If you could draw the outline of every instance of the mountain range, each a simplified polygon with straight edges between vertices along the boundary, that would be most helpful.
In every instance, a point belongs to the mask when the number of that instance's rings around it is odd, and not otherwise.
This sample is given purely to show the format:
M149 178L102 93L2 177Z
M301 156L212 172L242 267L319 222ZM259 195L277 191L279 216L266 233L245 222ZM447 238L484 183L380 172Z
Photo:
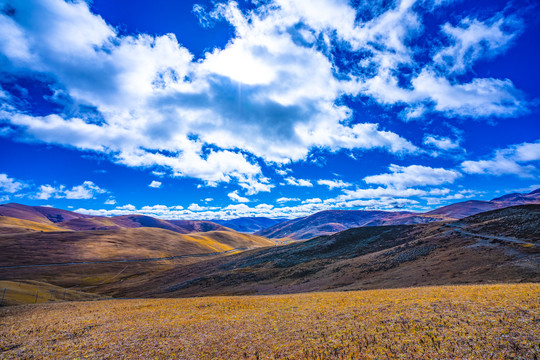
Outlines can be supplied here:
M187 234L195 232L228 231L250 233L272 239L306 240L317 236L333 234L351 228L369 226L404 225L456 220L483 212L518 205L540 203L540 188L529 193L514 193L502 196L489 201L470 200L456 203L423 213L356 210L329 210L318 212L309 216L292 219L272 219L264 217L245 217L227 220L204 221L200 220L165 220L142 215L128 215L109 217L91 216L65 210L39 206L29 206L13 203L0 205L0 216L30 221L49 226L49 229L60 231L65 230L78 231L130 229L143 227L164 229L181 234ZM7 225L5 219L0 225L0 232L5 232ZM46 231L46 227L41 226L40 231Z
M129 280L121 286L113 285L101 289L114 296L133 297L176 297L222 295L299 293L318 291L340 291L418 286L479 283L540 282L540 205L521 205L481 213L460 220L409 225L374 226L349 229L332 235L321 236L305 241L294 242L286 245L255 249L237 254L184 265L157 273L148 274L134 281Z
M527 194L516 193L510 194L488 201L471 200L452 204L424 213L347 210L331 210L319 212L312 215L281 222L273 226L256 232L255 234L271 238L287 238L295 240L305 240L317 236L331 234L351 228L367 226L397 225L418 224L431 222L456 220L483 212L518 205L540 203L540 188Z
M305 217L284 221L246 218L222 223L231 227L208 221L164 220L138 215L107 217L90 216L59 209L12 204L0 205L0 265L3 280L35 280L63 287L118 297L168 297L233 294L267 294L333 290L343 290L489 282L540 282L540 203L540 190L526 194L510 194L488 201L465 201L424 213L345 210L324 211ZM253 234L238 232L233 228L254 230L264 224L271 225Z

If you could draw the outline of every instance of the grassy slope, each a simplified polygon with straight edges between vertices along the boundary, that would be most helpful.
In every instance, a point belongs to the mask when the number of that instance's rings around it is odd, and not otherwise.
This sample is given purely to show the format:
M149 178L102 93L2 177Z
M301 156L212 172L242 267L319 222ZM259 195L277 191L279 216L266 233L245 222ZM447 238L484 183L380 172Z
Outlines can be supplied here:
M111 290L111 294L130 297L141 296L163 297L225 295L270 294L334 290L355 290L450 284L536 282L540 280L540 205L527 205L499 210L452 223L438 223L349 229L337 234L282 246L254 250L222 258L216 258L175 268L156 274L148 274L147 283L153 286L147 287L141 277L136 284L128 280ZM472 233L498 236L502 235L524 240L530 243L518 243L476 236Z
M25 232L38 231L50 232L53 231L64 231L64 229L55 225L20 219L4 216L0 216L0 234L21 233Z
M0 241L2 248L0 255L0 266L41 264L94 261L151 258L198 254L227 251L239 247L248 247L271 246L274 242L258 236L233 232L214 232L182 234L158 228L133 228L129 229L60 232L8 234L0 235Z
M531 359L540 352L538 340L540 336L540 284L520 284L516 285L451 286L386 290L247 297L223 297L146 300L113 300L92 302L27 305L0 309L0 354L3 359L42 358L48 359L89 357L95 359L133 358L228 359L376 359L392 358L415 359L508 359L512 358Z
M231 231L221 231L187 234L185 235L157 228L144 228L92 231L67 232L31 232L18 228L22 233L17 234L12 230L0 235L0 266L63 263L91 261L150 258L220 252L238 248L249 248L274 245L274 241L248 234L242 234ZM122 288L123 281L128 279L130 284L151 285L139 282L139 278L152 274L156 275L166 270L171 270L177 267L208 259L199 257L147 262L116 263L96 264L0 269L0 280L38 280L64 287L75 287L80 290L117 295L119 291L108 291L111 286Z
M0 281L0 298L5 288L6 290L3 304L8 306L15 305L49 302L50 301L69 301L92 300L102 299L106 297L95 294L83 292L71 289L67 289L43 282L35 281Z

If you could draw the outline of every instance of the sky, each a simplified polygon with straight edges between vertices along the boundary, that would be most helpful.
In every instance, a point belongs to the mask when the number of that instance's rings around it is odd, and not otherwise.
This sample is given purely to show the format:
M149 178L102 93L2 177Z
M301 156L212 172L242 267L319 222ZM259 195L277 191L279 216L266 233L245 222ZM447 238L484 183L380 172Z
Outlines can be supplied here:
M292 218L328 209L405 210L420 212L467 199L487 200L510 192L527 192L540 187L540 45L540 6L536 1L362 0L143 1L125 0L0 0L0 202L58 207L93 215L110 216L137 213L170 219L225 219L244 216Z

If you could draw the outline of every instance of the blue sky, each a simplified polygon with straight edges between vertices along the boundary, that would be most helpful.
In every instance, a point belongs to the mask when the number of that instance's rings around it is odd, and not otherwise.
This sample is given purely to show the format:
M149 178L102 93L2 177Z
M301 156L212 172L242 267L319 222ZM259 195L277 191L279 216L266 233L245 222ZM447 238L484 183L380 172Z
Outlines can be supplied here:
M242 1L126 1L0 0L0 202L48 205L98 215L117 215L136 212L164 218L209 219L242 216L296 217L327 209L370 209L423 211L465 199L489 199L512 191L528 191L540 186L540 129L539 120L540 8L536 1L489 1L405 0L401 1L289 0Z

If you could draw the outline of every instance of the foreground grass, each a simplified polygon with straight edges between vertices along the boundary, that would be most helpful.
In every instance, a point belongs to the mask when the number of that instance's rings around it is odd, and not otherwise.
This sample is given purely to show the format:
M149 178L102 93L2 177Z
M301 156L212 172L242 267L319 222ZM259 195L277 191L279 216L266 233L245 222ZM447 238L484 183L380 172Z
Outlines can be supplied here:
M318 293L275 296L221 297L178 299L126 300L28 305L0 309L0 358L82 358L105 359L133 358L224 359L454 359L540 359L540 284L518 284L520 285L455 286L331 293Z

